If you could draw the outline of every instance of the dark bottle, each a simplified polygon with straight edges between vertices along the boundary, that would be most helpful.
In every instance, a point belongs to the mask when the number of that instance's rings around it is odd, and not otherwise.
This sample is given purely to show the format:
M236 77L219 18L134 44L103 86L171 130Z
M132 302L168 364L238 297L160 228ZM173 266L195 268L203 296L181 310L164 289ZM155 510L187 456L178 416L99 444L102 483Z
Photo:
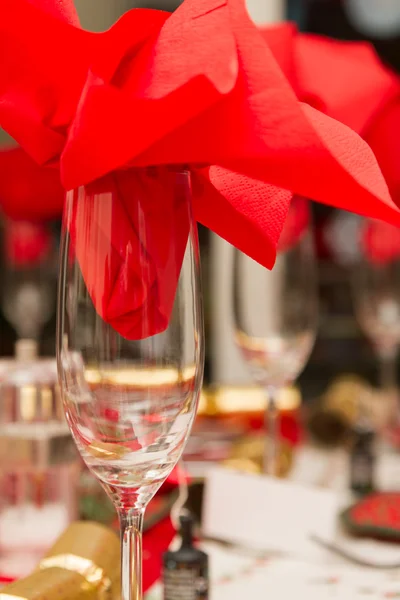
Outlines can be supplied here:
M207 600L209 596L208 561L208 555L193 546L193 533L194 521L190 514L185 514L180 516L181 536L181 545L178 551L168 551L163 554L163 576L164 600Z
M375 474L374 432L367 422L360 421L356 426L354 432L354 440L350 457L350 481L351 489L357 494L364 495L374 490L375 484L374 478Z

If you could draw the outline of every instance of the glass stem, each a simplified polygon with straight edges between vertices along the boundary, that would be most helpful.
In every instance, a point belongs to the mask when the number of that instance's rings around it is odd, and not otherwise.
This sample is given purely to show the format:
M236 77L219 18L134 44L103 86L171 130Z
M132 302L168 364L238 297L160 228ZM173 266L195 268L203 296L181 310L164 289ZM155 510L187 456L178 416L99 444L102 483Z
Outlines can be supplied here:
M143 596L142 583L142 539L144 510L132 509L128 510L120 509L119 516L121 535L121 600L142 600Z
M265 414L265 427L266 439L263 463L263 472L271 476L276 476L278 473L278 461L279 439L279 413L276 400L277 396L277 389L274 387L267 387L267 394L268 402Z
M393 349L384 351L379 353L380 357L380 383L382 390L392 393L396 389L397 381L397 375L396 371L397 361L397 349L395 348Z

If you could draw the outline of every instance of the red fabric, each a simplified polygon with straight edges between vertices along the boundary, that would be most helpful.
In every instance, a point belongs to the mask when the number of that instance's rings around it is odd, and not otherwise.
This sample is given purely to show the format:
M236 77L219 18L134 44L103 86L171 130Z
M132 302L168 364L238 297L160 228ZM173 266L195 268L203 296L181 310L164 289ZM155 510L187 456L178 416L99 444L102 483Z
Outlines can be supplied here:
M156 165L189 165L194 176L194 206L197 219L267 267L273 266L278 240L290 201L290 189L297 194L400 225L400 214L394 206L371 150L354 132L305 104L300 104L280 67L293 74L296 63L277 37L270 48L246 13L243 0L186 0L172 16L160 11L136 10L126 13L109 31L97 35L78 29L72 4L57 0L15 0L0 4L0 123L40 164L60 164L63 183L67 189L94 182L109 191L110 179L125 179L126 187L113 191L113 212L124 220L137 195L134 169L121 175L120 168ZM105 241L112 249L99 250L104 259L113 253L112 263L102 264L93 255L93 244L72 237L96 307L103 318L125 337L138 338L164 330L169 318L171 287L163 253L171 230L167 226L164 241L151 234L143 251L149 259L148 278L136 259L128 264L115 247L115 240ZM133 223L118 222L120 248L136 237ZM140 287L132 294L122 293L115 283L123 272ZM148 197L144 207L144 218L149 218L154 198ZM102 282L91 279L92 266L96 260ZM85 223L96 222L89 219L90 201L85 211ZM149 325L143 327L144 314Z

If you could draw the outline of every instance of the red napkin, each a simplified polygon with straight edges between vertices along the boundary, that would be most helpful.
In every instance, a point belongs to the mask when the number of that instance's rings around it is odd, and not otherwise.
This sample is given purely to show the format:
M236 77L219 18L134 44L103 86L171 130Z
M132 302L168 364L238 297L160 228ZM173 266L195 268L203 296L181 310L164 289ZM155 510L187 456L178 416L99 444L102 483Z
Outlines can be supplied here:
M389 186L391 194L396 203L400 206L400 137L398 133L400 129L400 91L398 97L391 101L387 105L376 117L370 125L365 135L366 139L373 149Z
M162 330L168 322L171 303L171 269L163 253L169 244L153 235L143 248L150 262L145 275L136 259L129 264L119 250L138 235L133 223L126 220L137 195L134 168L155 165L189 165L194 177L194 210L197 219L267 267L273 266L276 246L288 208L290 194L273 186L400 225L400 215L392 202L371 150L353 131L308 106L299 103L267 44L246 13L243 0L186 0L174 14L138 9L125 14L110 30L102 34L87 33L64 21L68 5L61 2L64 12L55 18L49 11L51 0L15 0L0 4L0 47L4 58L0 64L0 122L39 163L60 163L63 182L67 189L100 180L88 189L89 199L82 218L86 226L101 227L100 221L90 218L91 209L99 216L96 199L112 189L112 209L121 230L118 240L104 241L113 249L95 250L104 257L93 256L97 232L89 233L89 248L81 239L83 231L70 232L94 303L101 316L124 336L136 339ZM122 294L116 283L124 273L139 288L132 294ZM150 197L143 203L145 218L149 218L152 202ZM104 260L112 253L110 272L106 272ZM125 183L124 191L114 184L122 179ZM97 281L90 275L96 263ZM75 18L72 10L67 11L71 23ZM172 231L166 227L165 239Z
M374 151L395 202L400 203L400 138L396 133L400 127L400 79L382 64L371 45L363 42L342 42L318 36L298 33L293 25L285 24L280 26L262 29L262 35L269 45L300 99L306 101L329 115L348 125L366 139ZM400 234L396 229L378 221L367 222L362 232L362 249L371 262L383 263L400 257Z
M344 42L316 35L305 34L298 32L295 26L288 22L278 26L261 28L261 33L300 99L316 107L323 112L349 126L354 130L363 134L374 119L389 102L399 94L399 81L397 75L383 65L371 44L364 42Z
M273 52L276 59L292 85L299 99L308 103L334 118L344 123L360 134L369 144L375 153L392 195L396 203L400 204L400 137L395 134L400 125L400 81L397 75L383 65L371 44L363 42L343 42L319 36L299 33L294 25L288 23L274 27L261 29L261 33Z

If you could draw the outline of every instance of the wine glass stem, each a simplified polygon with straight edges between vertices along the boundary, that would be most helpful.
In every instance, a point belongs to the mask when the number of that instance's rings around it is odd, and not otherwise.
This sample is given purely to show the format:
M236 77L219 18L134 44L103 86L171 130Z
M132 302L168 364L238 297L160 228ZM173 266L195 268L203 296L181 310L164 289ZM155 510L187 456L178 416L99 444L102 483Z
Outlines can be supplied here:
M380 381L381 387L384 391L388 392L392 392L396 387L396 370L397 348L390 351L380 352Z
M122 578L121 589L121 600L142 600L143 596L142 585L142 538L144 510L132 509L128 510L120 509L119 514L121 537L121 574Z
M267 394L268 402L265 414L265 425L266 439L264 456L263 469L263 473L273 476L277 475L278 455L279 429L279 415L276 401L277 395L277 390L274 386L267 389Z

